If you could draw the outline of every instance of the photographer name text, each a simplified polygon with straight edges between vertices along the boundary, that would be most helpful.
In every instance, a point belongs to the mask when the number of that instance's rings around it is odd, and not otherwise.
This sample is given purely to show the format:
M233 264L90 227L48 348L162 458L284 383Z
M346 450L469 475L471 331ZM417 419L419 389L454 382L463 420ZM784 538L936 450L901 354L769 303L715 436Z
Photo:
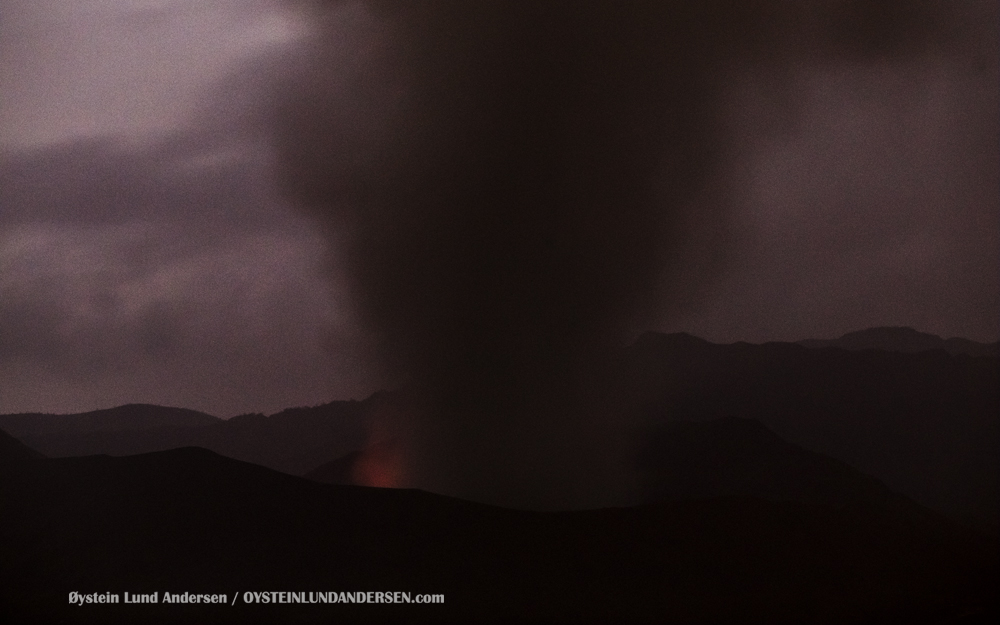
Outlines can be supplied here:
M319 592L267 591L260 592L248 591L231 595L227 593L218 594L155 592L146 594L101 592L87 593L72 591L68 597L68 602L74 605L83 606L89 604L103 605L114 604L221 604L236 605L242 599L243 604L435 604L444 603L444 594L418 594L401 591L354 591L350 592L336 591Z

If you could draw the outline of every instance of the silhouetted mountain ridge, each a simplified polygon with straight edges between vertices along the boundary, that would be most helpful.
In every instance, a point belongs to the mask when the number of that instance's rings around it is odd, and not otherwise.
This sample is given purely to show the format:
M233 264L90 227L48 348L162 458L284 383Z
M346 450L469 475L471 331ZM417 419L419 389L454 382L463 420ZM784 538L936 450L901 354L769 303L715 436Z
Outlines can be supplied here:
M835 347L848 350L864 350L869 349L907 353L913 353L937 349L942 349L953 355L960 354L981 357L1000 357L1000 342L982 343L962 338L954 338L944 339L939 336L918 331L909 327L877 327L848 333L837 339L830 340L810 339L799 341L798 344L810 348Z
M995 534L1000 533L1000 460L994 450L1000 446L1000 367L996 358L951 354L940 348L913 351L881 349L808 348L790 343L717 345L685 333L667 334L647 332L620 355L606 377L598 381L612 411L639 411L647 425L676 421L707 421L726 414L759 421L790 444L834 458L882 481L890 488L933 509ZM49 456L128 455L188 446L201 446L224 455L294 474L341 483L348 479L352 461L343 459L364 447L371 409L383 399L392 403L392 393L380 393L362 402L333 402L319 406L288 409L274 415L242 415L226 421L180 409L128 406L101 412L104 419L42 416L37 425L28 424L39 415L0 415L0 423L14 422L24 432L48 432L17 436L23 443ZM149 420L117 425L117 431L83 431L81 427L103 427L108 414L122 416L134 408L161 410L175 418L208 420L209 425L136 428L164 421ZM908 329L893 329L887 334L876 328L847 336L934 337Z
M146 404L128 404L117 407L82 413L58 415L35 413L0 415L0 428L19 438L57 434L100 431L105 432L127 432L169 427L201 427L221 422L222 420L202 412L181 408L168 407Z
M10 421L24 434L17 436L29 446L51 457L67 457L103 454L122 456L193 446L205 448L229 457L250 462L292 474L300 475L335 457L357 448L361 443L365 429L365 408L362 402L340 401L313 407L287 409L269 417L259 414L244 414L225 420L206 416L207 420L196 416L201 414L191 410L198 422L192 424L163 424L166 420L138 419L127 427L116 421L109 422L120 425L116 430L101 427L110 420L102 414L111 412L119 418L130 413L127 406L96 414L68 415L59 419L43 414L39 425L32 426L29 419L36 415L11 415L12 420L0 415L0 424ZM141 406L146 413L192 417L170 408L157 412L158 406Z

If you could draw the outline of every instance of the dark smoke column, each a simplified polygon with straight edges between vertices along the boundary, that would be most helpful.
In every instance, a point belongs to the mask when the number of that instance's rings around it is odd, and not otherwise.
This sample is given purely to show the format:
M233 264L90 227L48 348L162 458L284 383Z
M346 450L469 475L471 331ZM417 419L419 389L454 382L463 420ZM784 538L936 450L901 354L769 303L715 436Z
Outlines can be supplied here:
M336 236L359 315L381 342L382 359L407 376L433 440L423 442L415 467L426 483L456 494L531 506L572 486L595 446L571 447L594 409L581 398L594 354L630 329L644 327L661 302L660 281L672 245L679 241L695 193L706 185L722 144L715 111L716 90L726 71L753 62L780 64L795 39L787 35L822 25L862 54L879 54L882 31L907 34L912 18L900 19L900 3L881 3L888 15L876 34L850 28L855 3L821 3L825 22L807 21L800 2L614 2L550 1L500 2L458 0L435 2L367 2L337 9L367 31L353 44L331 26L316 49L311 79L291 90L278 116L283 181L289 194L321 216Z

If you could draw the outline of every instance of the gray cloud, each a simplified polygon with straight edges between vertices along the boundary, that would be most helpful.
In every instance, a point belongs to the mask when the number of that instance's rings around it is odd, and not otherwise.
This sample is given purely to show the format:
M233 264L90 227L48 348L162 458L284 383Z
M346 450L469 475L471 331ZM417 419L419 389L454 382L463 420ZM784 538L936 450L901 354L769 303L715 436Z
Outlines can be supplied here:
M0 205L6 207L0 219L3 223L52 222L88 224L142 221L164 223L236 224L265 226L276 220L273 202L266 193L266 167L257 154L241 145L202 145L188 150L126 147L107 141L83 141L0 157Z
M295 25L282 3L263 0L157 1L84 0L72 2L1 0L0 5L0 130L4 138L0 151L0 373L5 381L0 411L76 411L138 401L190 406L224 416L365 395L375 389L346 306L329 277L318 274L328 263L323 241L273 190L264 116L269 82L294 60Z
M347 308L328 277L325 243L301 217L276 198L269 184L267 145L246 142L244 134L176 136L170 141L141 147L106 141L84 141L6 155L0 161L0 304L0 367L6 379L0 411L73 411L138 401L183 405L225 416L251 411L275 411L287 406L324 402L337 397L363 396L375 389Z
M733 208L728 230L731 263L662 328L688 330L721 341L797 340L805 336L834 337L855 329L880 325L907 325L939 334L994 342L1000 334L1000 221L1000 154L997 149L998 63L994 3L955 3L949 30L962 35L923 52L873 61L805 64L783 74L779 89L766 72L750 72L731 82L727 116L732 148L727 167Z
M200 101L206 88L249 57L285 48L298 38L300 30L281 0L73 0L1 0L0 5L0 143L0 148L14 149L26 145L46 145L83 138L115 137L120 140L141 141L152 135L162 138L173 134L186 123Z
M5 392L0 404L0 413L22 410L71 411L137 401L185 405L225 416L248 411L275 411L287 405L325 402L337 395L365 392L363 376L345 367L344 357L351 354L335 342L350 343L346 317L317 271L317 259L322 258L322 242L305 232L231 233L210 245L184 247L185 232L140 224L103 226L23 225L7 230L0 239L0 369L5 373Z

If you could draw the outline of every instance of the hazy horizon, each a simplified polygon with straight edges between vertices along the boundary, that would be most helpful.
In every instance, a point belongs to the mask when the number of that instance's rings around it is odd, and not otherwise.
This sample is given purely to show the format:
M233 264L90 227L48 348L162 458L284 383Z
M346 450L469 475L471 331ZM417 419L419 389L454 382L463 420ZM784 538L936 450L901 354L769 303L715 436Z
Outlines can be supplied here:
M150 401L130 400L87 408L78 408L62 409L57 411L33 409L11 410L0 410L0 414L39 414L70 415L112 409L130 405L147 405L194 410L224 420L239 416L254 414L273 415L288 409L318 407L332 402L347 401L365 401L380 393L400 391L400 388L386 387L374 389L370 392L354 396L321 398L310 402L286 405L274 410L251 410L229 414L217 414L206 410L179 404L158 404ZM737 343L748 343L756 345L767 343L798 343L810 340L836 340L845 335L833 337L811 337L790 341L765 341L758 343L751 343L747 341L723 341L713 340L681 330L669 332L655 330L643 331L665 334L688 334L716 345L729 345ZM857 330L844 334L852 334L874 329L905 329L914 330L923 335L938 336L905 326L877 326ZM943 340L957 339L972 340L965 337L939 337ZM973 341L982 345L995 344L1000 341L987 342Z

